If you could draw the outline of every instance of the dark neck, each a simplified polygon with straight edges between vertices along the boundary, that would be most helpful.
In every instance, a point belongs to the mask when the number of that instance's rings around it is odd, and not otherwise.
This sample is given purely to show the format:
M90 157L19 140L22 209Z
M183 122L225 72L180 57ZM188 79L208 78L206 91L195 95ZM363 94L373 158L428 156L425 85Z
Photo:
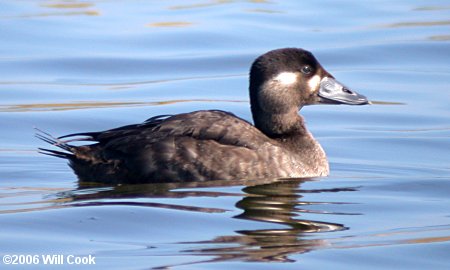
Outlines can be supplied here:
M255 127L257 128L269 137L277 141L300 160L302 161L303 168L307 170L313 175L327 175L329 172L329 167L326 155L319 143L315 140L310 132L306 128L304 124L303 118L299 115L297 110L289 111L285 113L266 113L252 102L252 111Z
M270 138L285 138L290 137L303 136L309 134L304 125L303 119L298 113L297 109L294 109L287 112L279 113L269 113L264 111L260 109L256 106L252 106L252 113L255 126Z

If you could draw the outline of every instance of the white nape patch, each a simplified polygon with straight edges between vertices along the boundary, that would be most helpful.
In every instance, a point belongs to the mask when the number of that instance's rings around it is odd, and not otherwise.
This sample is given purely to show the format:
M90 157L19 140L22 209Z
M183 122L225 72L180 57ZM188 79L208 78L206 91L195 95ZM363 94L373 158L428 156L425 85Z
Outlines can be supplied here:
M321 81L321 77L318 75L314 75L310 80L309 78L308 84L310 92L313 92L317 90Z
M296 82L297 82L298 75L297 73L289 72L283 72L279 74L273 79L283 85L290 85Z

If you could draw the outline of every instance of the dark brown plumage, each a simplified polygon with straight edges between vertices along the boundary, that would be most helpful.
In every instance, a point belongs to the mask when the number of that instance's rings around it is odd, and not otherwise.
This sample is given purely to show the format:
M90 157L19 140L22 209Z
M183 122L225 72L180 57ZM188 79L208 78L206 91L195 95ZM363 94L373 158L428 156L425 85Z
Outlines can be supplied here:
M68 159L72 168L82 181L109 183L135 183L158 182L195 181L234 179L303 177L326 176L329 171L326 155L319 144L307 130L301 117L298 113L302 106L315 103L350 104L368 104L366 98L342 86L327 72L321 66L311 53L300 49L288 48L271 51L257 58L252 66L250 74L250 101L255 126L248 122L230 113L217 110L200 111L170 116L161 116L153 117L141 124L131 125L100 132L76 133L55 139L43 134L37 134L40 138L64 150L60 151L41 149L43 153ZM68 143L75 140L96 142L94 144L83 146L73 146Z

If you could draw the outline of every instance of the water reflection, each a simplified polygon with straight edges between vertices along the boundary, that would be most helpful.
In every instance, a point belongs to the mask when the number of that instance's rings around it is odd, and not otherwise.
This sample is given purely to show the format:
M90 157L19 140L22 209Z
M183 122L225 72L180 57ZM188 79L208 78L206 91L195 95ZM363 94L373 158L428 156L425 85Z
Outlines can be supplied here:
M436 35L434 36L430 36L429 39L433 41L449 41L450 39L450 35Z
M283 14L287 12L279 10L266 9L260 8L257 8L253 9L246 9L245 11L252 13L256 13L271 14Z
M302 201L302 193L312 193L353 191L357 190L352 188L321 190L305 190L299 189L302 183L310 180L304 179L294 179L245 187L241 190L246 194L236 204L237 208L242 209L242 213L233 218L285 225L284 229L277 227L264 229L238 230L236 235L219 236L213 239L204 241L176 243L191 246L179 252L200 256L213 256L213 259L191 262L187 264L205 263L240 259L241 261L256 262L294 262L290 255L303 253L328 246L327 240L306 239L306 234L314 232L335 231L348 229L342 224L296 218L302 213L314 213L304 207L314 204L330 204L330 202L312 202ZM160 268L172 267L176 265L167 265ZM199 245L202 248L194 248ZM320 211L313 211L319 214Z
M148 102L142 102L138 101L132 102L107 102L103 101L89 102L80 102L58 103L44 103L22 104L4 105L0 105L0 112L12 112L45 111L63 111L68 110L91 109L107 108L128 107L156 106L163 105L192 102L213 102L248 103L248 101L240 100L230 100L208 99L178 99L174 100L167 100Z
M423 6L412 9L415 11L432 11L449 10L450 8L450 6L448 5L444 6Z
M390 28L412 27L424 27L439 26L443 26L450 25L450 20L443 20L441 21L427 21L407 22L402 22L385 25L385 27Z
M259 229L237 230L235 235L224 235L218 236L213 239L191 242L180 242L174 244L179 253L200 256L207 256L208 259L187 263L191 264L235 260L259 262L292 262L288 255L303 253L328 246L327 240L306 239L304 235L312 232L335 231L347 229L344 225L330 222L304 219L299 218L303 213L328 214L347 214L352 215L356 213L333 213L317 210L311 211L306 208L310 205L339 204L334 202L310 202L301 200L304 193L323 193L357 191L354 187L313 190L301 189L302 184L310 179L293 179L278 181L267 179L265 180L246 181L241 193L218 192L199 189L185 189L187 188L214 187L236 185L242 185L242 181L219 181L188 183L179 183L119 186L112 189L89 194L75 193L69 196L73 199L72 206L77 206L122 204L147 206L210 213L225 212L227 209L168 204L141 202L124 202L123 198L160 198L209 197L232 196L237 198L236 207L243 211L234 218L274 224L274 226L268 225L267 229ZM104 199L121 198L120 202ZM171 267L176 265L166 265L161 268ZM281 229L279 225L284 225ZM214 259L209 259L212 255Z
M185 27L193 25L193 23L192 22L182 21L166 21L164 22L159 22L151 23L147 24L147 26L152 27Z
M236 203L236 207L243 210L241 214L234 216L234 218L285 225L283 229L277 226L260 229L240 230L236 231L237 235L218 236L211 240L177 243L181 245L187 245L187 248L180 250L183 254L188 254L200 256L213 256L213 259L191 262L189 264L236 260L256 262L292 262L290 255L303 253L328 246L327 240L305 239L305 234L314 232L333 231L348 229L342 224L310 220L297 218L303 213L314 213L305 207L309 205L334 204L330 202L312 202L302 201L302 193L318 193L356 191L356 188L348 188L313 190L301 190L300 185L309 179L293 179L268 183L260 183L256 185L250 185L243 188L244 196ZM176 265L166 265L161 268L171 267ZM315 214L322 211L314 211Z
M296 261L288 257L291 255L305 253L316 249L325 247L329 245L326 240L312 239L310 240L301 238L301 232L293 230L266 230L262 231L239 231L241 235L233 236L226 236L218 237L210 241L188 242L179 244L191 245L212 246L211 248L190 249L182 250L183 253L187 253L199 256L213 256L213 259L192 262L183 264L173 265L166 265L158 268L166 268L176 266L191 264L206 263L236 260L248 262L294 262Z
M86 8L94 6L94 4L93 3L83 2L79 2L73 1L69 2L65 1L61 2L59 1L55 1L57 2L53 2L41 4L42 7L52 8L69 9L73 9Z
M446 26L450 24L450 20L431 20L427 19L429 20L405 21L407 22L401 21L403 22L392 23L384 25L384 27L389 28L400 28L411 27L415 28L420 27L429 27L442 26ZM450 6L446 5L442 6L420 6L412 9L413 11L426 12L434 12L438 11L447 10L450 8Z
M290 179L275 181L271 179L261 179L263 180L190 182L186 183L161 183L137 185L124 185L112 187L91 188L99 184L82 182L78 190L67 192L61 192L57 196L65 201L70 198L72 206L111 205L132 205L147 206L212 213L217 212L225 212L225 209L169 204L142 202L127 202L122 199L149 198L176 198L199 197L220 197L227 196L238 197L239 201L234 205L244 211L240 214L234 218L281 224L289 226L289 232L312 232L333 231L346 229L342 224L338 224L312 220L296 219L303 213L328 214L343 214L354 215L354 213L336 213L317 210L311 211L303 208L310 205L343 204L334 202L310 202L300 201L304 193L321 193L357 191L355 187L312 190L304 190L300 188L301 184L310 179ZM242 193L234 193L203 190L197 188L223 187L243 185ZM109 201L104 199L120 199L120 201ZM285 232L286 228L279 231Z
M265 262L269 261L286 262L292 261L288 255L303 253L328 246L327 241L310 239L305 235L314 232L335 231L348 229L342 224L320 221L322 214L345 214L352 215L356 213L336 213L318 210L309 210L308 206L312 205L316 206L342 203L333 202L303 201L304 194L318 193L328 193L356 191L355 187L322 189L301 189L303 183L314 180L308 179L292 179L275 181L271 179L263 180L194 182L188 183L163 183L139 185L101 186L95 183L79 183L79 188L75 190L60 191L46 196L46 201L29 203L33 206L41 204L42 208L22 209L27 205L21 204L15 207L23 208L0 213L11 213L25 211L41 211L47 209L70 207L110 206L115 205L149 207L207 213L221 213L231 211L227 209L206 206L186 205L184 198L201 197L204 203L208 197L212 198L228 196L236 199L235 207L242 211L233 218L266 223L265 228L252 229L256 226L250 225L248 229L236 229L234 235L218 235L212 239L190 242L179 242L173 243L173 255L188 254L207 257L208 259L189 263L198 263L233 260ZM241 186L240 191L229 191L237 189L222 189L225 191L214 191L210 188L230 187L228 186ZM181 199L179 204L175 203L162 203L162 199L174 198ZM305 214L317 214L317 221L300 217Z
M226 4L230 4L238 2L242 2L240 1L226 0L216 0L212 1L208 1L201 3L178 5L170 6L169 9L172 10L177 10L194 9L215 6ZM244 2L246 2L254 4L269 4L273 3L271 1L263 0L251 0L247 1Z
M52 13L45 13L45 14L50 15L100 15L100 12L94 9L89 9L95 7L95 4L93 2L79 1L75 0L73 1L52 1L40 4L40 6L46 8L56 10L56 12ZM41 16L44 16L42 12Z
M303 194L357 191L355 187L323 189L302 189L301 185L312 179L292 179L284 180L262 179L264 180L195 182L185 183L163 183L139 185L99 186L99 184L81 182L76 190L55 191L50 195L48 189L43 201L31 201L5 205L1 205L2 209L11 208L7 210L1 210L0 214L14 213L73 207L108 206L115 205L149 207L206 213L223 213L231 210L217 207L189 205L182 198L202 197L202 201L207 201L206 198L227 197L236 198L235 207L242 211L233 218L267 223L267 228L261 229L255 229L251 224L249 229L236 229L234 235L218 235L212 239L192 242L181 242L173 243L174 247L173 252L177 253L208 256L208 260L195 262L195 263L239 259L245 261L291 261L289 255L307 252L327 245L326 241L306 239L303 237L306 233L343 230L347 229L343 224L321 221L321 214L345 214L352 215L356 213L336 213L318 210L310 211L307 206L316 205L343 204L335 202L312 202L303 200ZM241 186L240 191L229 191L234 189L222 189L225 191L214 191L210 188L230 187L231 186ZM317 214L317 220L299 218L306 213L311 214ZM164 203L161 199L179 198L181 203Z
M51 11L46 11L33 14L26 14L17 16L17 17L26 18L42 17L63 16L99 16L100 12L95 8L95 4L91 2L79 1L69 1L71 2L63 1L52 1L40 4L39 5L47 10L53 10Z
M293 180L285 182L278 182L260 185L246 187L242 190L249 195L245 197L236 204L237 207L243 210L243 213L235 217L238 218L269 222L287 225L293 230L304 233L305 232L335 231L345 229L343 225L318 221L305 220L296 218L302 213L311 213L313 212L302 208L306 206L316 204L324 204L321 202L301 202L302 193L316 193L329 192L354 191L354 189L322 190L300 190L300 183L305 180ZM315 213L326 213L319 211L315 211ZM281 230L283 233L285 230Z

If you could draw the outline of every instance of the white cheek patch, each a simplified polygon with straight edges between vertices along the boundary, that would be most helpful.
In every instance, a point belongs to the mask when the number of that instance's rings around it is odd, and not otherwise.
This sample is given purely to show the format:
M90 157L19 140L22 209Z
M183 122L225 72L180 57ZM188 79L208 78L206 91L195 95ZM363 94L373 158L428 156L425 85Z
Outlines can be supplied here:
M321 77L318 75L314 75L310 80L309 78L308 84L310 92L313 92L317 90L321 81Z
M297 73L289 72L282 72L275 77L274 80L283 85L290 85L296 83L298 78L298 74Z

